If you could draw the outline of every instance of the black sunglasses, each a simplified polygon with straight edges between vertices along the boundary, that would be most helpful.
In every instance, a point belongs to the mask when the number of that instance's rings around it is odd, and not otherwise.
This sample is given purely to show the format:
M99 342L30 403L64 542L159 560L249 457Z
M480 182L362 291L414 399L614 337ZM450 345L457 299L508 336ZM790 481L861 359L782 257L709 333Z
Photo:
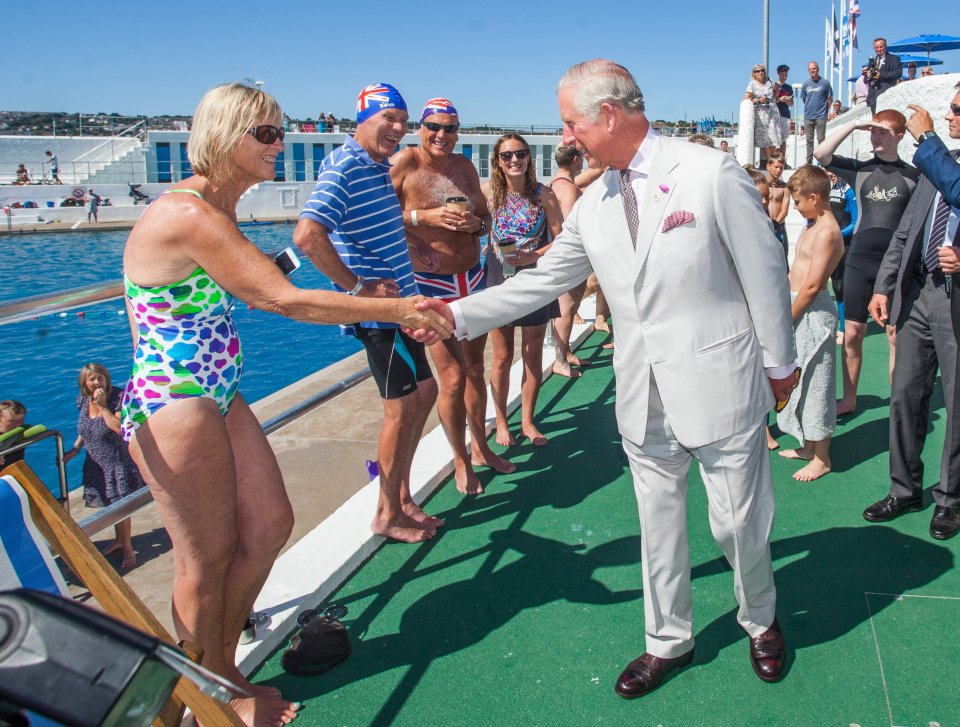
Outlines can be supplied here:
M457 133L460 127L459 124L439 124L441 123L422 121L421 126L426 128L432 132L439 132L441 129L449 134Z
M949 107L952 114L957 117L960 117L960 105L955 104L951 103Z
M502 151L498 153L499 158L504 162L508 162L514 157L518 160L523 160L527 158L530 152L528 150L520 149L522 150L510 151Z
M271 145L278 139L282 142L286 133L282 128L270 125L260 125L249 129L247 133L254 137L260 143L266 145Z

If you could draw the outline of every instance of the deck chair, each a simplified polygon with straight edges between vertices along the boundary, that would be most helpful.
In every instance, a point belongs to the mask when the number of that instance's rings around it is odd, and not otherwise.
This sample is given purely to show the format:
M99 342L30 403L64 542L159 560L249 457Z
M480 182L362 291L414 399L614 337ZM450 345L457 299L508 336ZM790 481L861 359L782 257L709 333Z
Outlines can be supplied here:
M0 585L2 589L22 587L38 589L69 596L63 579L39 535L60 555L72 571L85 585L106 613L171 644L176 642L130 587L116 572L25 462L16 462L0 472ZM169 703L154 722L155 727L175 727L180 724L184 706L188 707L201 723L210 727L243 727L235 712L225 705L203 694L194 683L180 678Z

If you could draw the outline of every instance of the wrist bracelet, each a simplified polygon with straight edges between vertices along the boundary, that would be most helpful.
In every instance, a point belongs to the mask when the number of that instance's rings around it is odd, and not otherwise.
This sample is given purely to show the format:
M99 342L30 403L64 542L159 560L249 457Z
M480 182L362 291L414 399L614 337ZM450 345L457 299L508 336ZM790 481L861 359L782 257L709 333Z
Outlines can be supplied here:
M365 280L362 276L358 275L357 282L352 290L348 291L348 295L354 296L358 295L363 288Z
M418 225L418 223L417 210L412 210L411 213L411 222L413 227L419 226Z

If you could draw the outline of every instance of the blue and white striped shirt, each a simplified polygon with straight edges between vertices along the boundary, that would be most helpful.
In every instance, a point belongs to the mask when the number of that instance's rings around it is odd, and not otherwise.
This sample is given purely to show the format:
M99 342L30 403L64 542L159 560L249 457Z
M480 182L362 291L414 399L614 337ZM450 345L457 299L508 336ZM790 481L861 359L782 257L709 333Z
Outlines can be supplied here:
M368 279L387 278L395 280L403 297L419 294L408 251L400 204L390 179L388 161L377 162L351 136L344 144L324 158L320 166L316 187L299 216L325 226L342 262L354 273ZM368 328L397 328L397 324L380 322L362 322L357 325ZM352 327L340 327L345 334L352 333Z

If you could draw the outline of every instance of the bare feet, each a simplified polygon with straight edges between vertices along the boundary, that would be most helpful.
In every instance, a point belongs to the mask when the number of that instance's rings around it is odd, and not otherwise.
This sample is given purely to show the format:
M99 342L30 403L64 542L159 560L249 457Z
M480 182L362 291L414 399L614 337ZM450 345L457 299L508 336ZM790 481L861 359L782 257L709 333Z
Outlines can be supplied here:
M372 532L387 538L408 543L414 543L426 541L435 535L436 526L425 522L420 522L404 513L392 521L381 519L378 513L371 525Z
M796 459L809 461L813 459L813 453L803 448L799 448L795 449L789 449L779 452L779 456L789 459Z
M856 398L851 399L842 399L837 402L837 416L845 415L854 413L856 410Z
M603 344L602 347L604 349L613 349L614 347L614 342L611 341L611 342Z
M123 549L123 545L119 541L115 540L110 543L101 551L102 555L106 556Z
M504 474L509 474L516 471L516 465L487 448L486 452L476 452L472 454L472 463L475 467L480 466L487 466L499 473Z
M572 353L568 353L566 357L566 361L570 366L583 367L586 365L579 357Z
M455 467L455 479L457 490L463 494L474 495L483 493L484 489L479 479L473 471L471 467Z
M582 325L586 323L586 321L581 317L579 313L575 313L573 320L574 325Z
M281 697L281 692L277 688L265 685L257 685L252 683L240 672L238 668L234 667L225 677L235 685L245 690L249 693L255 696L260 695Z
M428 515L415 503L412 500L401 504L403 511L406 515L419 523L433 526L434 528L443 526L445 521L437 517Z
M769 427L766 427L766 432L767 446L769 451L772 451L778 449L780 445L772 435L770 431Z
M495 440L498 445L503 446L510 446L516 444L516 438L511 434L507 425L502 426L498 423L496 427L496 433Z
M605 320L597 319L594 324L594 327L596 331L610 332L610 328L609 323Z
M290 723L297 717L297 713L302 704L287 701L278 695L267 695L261 694L246 698L237 698L230 701L230 705L247 727L279 727Z
M553 373L573 379L577 378L582 374L578 371L573 369L570 363L565 361L555 361L552 368Z
M131 569L137 565L137 557L135 551L131 550L129 551L124 551L123 558L120 565L120 569Z
M529 439L534 446L540 447L544 446L549 442L548 438L544 435L533 425L522 426L522 434Z
M815 480L830 472L831 468L830 464L815 458L802 468L793 474L793 478L799 481L806 482Z

